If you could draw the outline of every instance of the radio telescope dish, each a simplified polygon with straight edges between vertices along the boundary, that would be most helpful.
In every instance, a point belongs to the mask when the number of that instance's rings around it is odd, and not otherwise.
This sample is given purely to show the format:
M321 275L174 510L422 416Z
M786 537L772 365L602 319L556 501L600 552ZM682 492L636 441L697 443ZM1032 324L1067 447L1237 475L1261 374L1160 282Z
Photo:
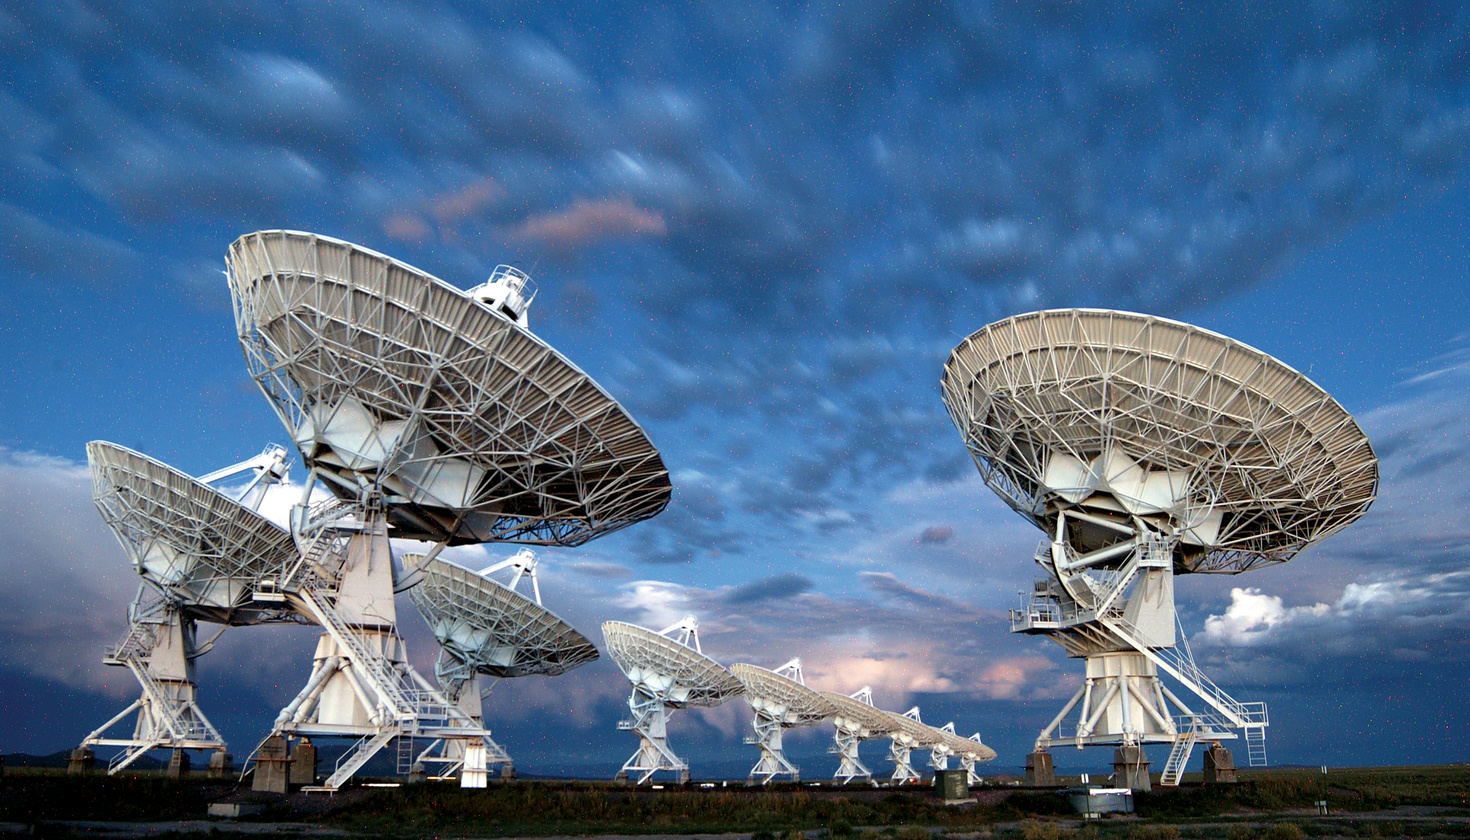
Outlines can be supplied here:
M95 440L86 445L95 505L144 582L129 610L129 626L120 642L105 653L104 663L128 668L141 685L142 697L86 737L78 750L85 759L97 745L123 747L109 765L109 773L119 772L153 749L171 749L186 763L184 751L212 749L224 756L225 742L198 705L194 660L211 649L219 634L200 645L196 639L197 619L233 626L299 620L288 608L254 600L257 581L277 573L295 552L290 534L256 512L268 486L282 480L288 472L284 449L272 445L256 457L196 479L154 459L115 444ZM134 726L129 737L108 737L108 730L135 714ZM210 484L239 477L230 494Z
M484 285L466 292L389 257L343 241L302 232L266 231L245 235L231 245L226 259L237 330L248 369L289 431L311 473L292 520L300 558L278 584L280 593L325 629L307 685L278 717L273 735L358 737L325 785L335 790L392 738L430 738L464 752L461 786L482 787L493 743L479 721L430 688L408 663L397 629L393 592L408 589L428 577L421 565L394 579L391 536L435 543L420 563L431 563L444 546L488 542L577 545L655 515L668 504L672 487L661 456L635 421L606 391L525 327L533 288L526 274L501 266ZM326 483L338 501L309 508L306 503L317 478ZM491 666L498 652L465 650L478 668Z
M513 557L477 572L437 557L425 563L419 556L405 555L405 564L421 568L423 581L409 591L410 598L441 645L434 672L447 698L483 728L482 695L489 691L481 686L481 677L557 676L598 658L598 651L585 637L541 604L534 553L524 547ZM467 755L462 741L435 740L419 754L417 761L459 767ZM487 733L480 740L488 763L510 766L511 758ZM515 587L522 579L530 579L535 600L523 596ZM507 568L514 571L509 584L503 584L490 576Z
M254 585L262 579L275 576L296 553L291 534L236 499L155 459L113 443L94 441L87 444L95 505L141 576L192 617L224 624L251 624L286 618L281 606L253 601ZM214 474L227 476L252 468L276 481L285 473L284 450L273 446L259 457ZM245 486L248 492L261 485L258 480Z
M995 751L982 743L978 733L967 738L957 735L952 722L938 730L943 736L943 758L937 746L931 754L931 760L938 769L947 769L948 757L952 756L958 758L962 768L966 771L970 784L979 784L981 780L975 770L975 764L979 762L988 762L997 757ZM942 760L944 767L938 766Z
M932 749L943 742L943 732L922 723L918 705L903 713L884 712L896 728L890 733L890 757L895 767L891 781L892 785L913 784L921 781L921 776L912 766L911 754L914 749Z
M632 692L628 702L633 718L620 724L620 728L631 729L640 737L640 747L619 771L618 779L627 779L631 773L640 774L636 784L648 782L657 771L678 772L681 783L689 780L688 764L667 746L667 722L673 711L681 708L718 706L745 691L742 683L731 673L703 653L699 643L696 618L689 616L658 633L636 625L614 621L603 622L602 628L609 655L632 683Z
M952 351L942 381L945 404L987 484L1011 507L1049 535L1034 557L1047 573L1012 615L1012 631L1047 635L1087 662L1087 683L1036 740L1039 755L1052 743L1117 746L1119 782L1144 791L1150 784L1141 743L1174 744L1160 784L1176 785L1196 739L1216 743L1243 729L1252 766L1264 765L1265 704L1236 702L1200 672L1187 648L1175 649L1174 575L1197 572L1236 573L1284 561L1360 518L1376 497L1379 469L1370 442L1347 411L1309 379L1263 352L1212 332L1175 321L1127 312L1077 309L1036 312L1003 320L977 331ZM1211 711L1194 712L1158 681L1162 668L1206 702ZM1081 703L1083 717L1068 731L1066 718ZM1051 767L1047 753L1031 766Z
M866 686L851 695L825 691L821 693L835 709L832 721L835 727L835 749L840 758L839 768L834 777L846 784L856 778L872 781L871 771L860 761L859 746L862 741L889 735L899 728L887 713L873 706L871 688Z
M570 625L537 602L481 574L438 557L424 567L425 579L408 593L447 655L436 667L442 686L477 673L500 678L534 675L557 676L600 657L594 645Z
M227 262L239 336L252 374L293 436L306 464L342 499L357 500L363 481L382 492L395 537L453 544L506 541L573 546L655 515L667 505L672 487L662 459L641 428L611 396L563 356L492 304L496 295L467 293L404 263L347 242L302 232L268 231L244 235L230 247Z
M749 775L750 784L759 776L762 784L767 784L778 775L790 776L794 781L799 780L799 771L786 759L782 750L782 733L784 729L818 724L836 715L837 709L826 697L805 685L800 660L796 657L773 671L743 663L732 664L729 669L744 686L746 699L754 712L755 739L762 756Z
M1011 507L1050 534L1056 509L1087 507L1091 498L1113 513L1162 518L1177 538L1174 561L1177 572L1237 572L1284 560L1360 518L1377 495L1378 463L1366 435L1335 400L1304 376L1266 354L1216 333L1162 318L1107 310L1055 310L1021 315L984 327L952 352L942 382L946 405L987 483Z

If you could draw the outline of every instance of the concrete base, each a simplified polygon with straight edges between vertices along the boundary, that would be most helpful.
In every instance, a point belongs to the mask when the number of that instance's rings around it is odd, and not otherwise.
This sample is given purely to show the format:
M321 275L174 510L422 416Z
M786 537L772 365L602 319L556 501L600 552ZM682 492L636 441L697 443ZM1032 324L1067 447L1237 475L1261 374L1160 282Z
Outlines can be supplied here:
M96 760L94 751L89 748L78 748L71 752L68 764L68 773L74 775L90 773L95 769Z
M1146 792L1151 790L1149 771L1150 762L1142 748L1137 746L1126 746L1115 749L1114 770L1114 783L1116 788L1126 788L1135 792Z
M165 777L171 779L181 779L187 777L190 769L191 760L187 751L182 749L173 749L171 753L165 772Z
M1036 750L1026 756L1026 785L1034 787L1056 787L1056 781L1052 755L1042 750Z
M316 784L317 766L317 755L316 748L308 740L303 738L296 743L291 753L292 762L289 773L289 784L293 786L310 786Z
M1231 751L1218 744L1213 744L1203 755L1203 780L1205 784L1233 784L1237 782L1236 769Z
M257 752L252 788L255 791L282 794L288 793L292 760L289 754L289 745L284 737L278 735L267 738Z
M208 779L222 779L233 775L233 755L223 750L217 750L210 757L208 768Z
M512 764L504 764L500 771L500 779L503 781L514 781L516 778L516 773Z
M692 779L688 770L686 769L679 771L678 782L681 785L688 785Z
M411 767L407 779L408 784L417 784L427 781L427 773L425 765L420 762L415 762Z

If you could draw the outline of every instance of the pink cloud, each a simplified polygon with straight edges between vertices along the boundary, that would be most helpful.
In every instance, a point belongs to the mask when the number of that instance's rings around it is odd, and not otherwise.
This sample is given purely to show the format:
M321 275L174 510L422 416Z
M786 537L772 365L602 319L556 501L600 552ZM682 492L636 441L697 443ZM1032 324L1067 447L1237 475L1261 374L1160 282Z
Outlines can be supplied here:
M570 209L532 217L512 231L512 236L521 239L537 240L553 246L568 248L615 236L663 236L667 234L667 226L661 214L647 212L625 198L596 201L577 200Z

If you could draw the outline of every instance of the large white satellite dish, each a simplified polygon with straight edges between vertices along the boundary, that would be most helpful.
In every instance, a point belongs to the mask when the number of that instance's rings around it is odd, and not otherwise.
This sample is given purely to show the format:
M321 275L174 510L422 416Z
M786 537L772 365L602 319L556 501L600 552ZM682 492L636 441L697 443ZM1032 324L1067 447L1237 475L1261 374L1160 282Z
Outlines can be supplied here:
M599 653L589 640L541 604L535 557L529 549L522 549L514 557L477 572L439 557L422 565L423 581L408 591L411 599L440 644L440 654L435 666L436 677L446 696L474 719L483 723L481 677L501 678L558 675L598 659ZM425 748L416 761L450 766L438 775L449 775L464 759L462 743L437 741ZM482 739L488 763L502 765L502 775L509 775L510 756L487 735ZM515 590L522 579L533 581L534 601ZM504 585L491 576L504 569L514 569L513 578ZM422 558L407 554L403 559L407 566L418 566Z
M603 622L602 629L609 654L631 683L632 691L628 702L632 717L619 725L636 733L640 740L639 748L625 763L618 774L618 779L626 779L638 773L637 784L647 783L657 771L677 772L680 782L689 782L688 764L667 746L667 722L675 709L718 706L745 691L742 683L730 672L702 652L699 641L697 620L690 616L658 633L636 625L614 621Z
M887 713L874 707L870 686L865 686L850 695L826 691L820 692L834 707L835 713L831 719L835 728L835 750L839 756L839 767L834 777L844 784L858 778L877 784L872 778L872 772L860 761L859 748L862 741L890 735L899 727Z
M749 774L750 784L759 778L762 785L768 784L778 776L787 776L797 782L800 777L799 771L783 755L782 734L785 729L813 725L823 722L837 713L836 707L823 695L805 685L799 658L794 658L776 669L768 670L751 664L735 663L729 669L744 686L746 699L754 713L754 743L760 748L760 758Z
M945 741L943 732L922 722L919 707L915 706L903 713L885 712L896 727L890 734L890 758L895 767L891 782L894 786L921 782L922 776L912 765L912 752L916 749L932 751Z
M1078 309L1036 312L993 323L964 340L949 357L942 381L945 404L988 485L1008 504L1048 535L1034 557L1047 573L1012 615L1012 631L1046 635L1086 662L1086 684L1041 733L1032 759L1049 769L1048 745L1114 745L1121 783L1147 790L1147 762L1140 745L1164 742L1172 746L1160 783L1176 785L1196 740L1218 743L1244 730L1251 766L1265 764L1265 705L1237 702L1200 671L1186 645L1176 648L1173 578L1193 572L1237 573L1284 561L1358 519L1375 499L1378 482L1377 459L1365 434L1342 407L1312 381L1268 355L1226 337L1176 321L1126 312ZM1162 668L1207 704L1194 711L1158 679Z
M669 476L657 450L619 404L590 378L526 329L529 279L520 272L498 270L488 283L468 293L387 256L336 239L294 231L267 231L244 235L229 248L227 264L238 333L249 369L290 433L311 473L303 494L321 480L340 500L321 507L298 506L292 523L301 558L277 584L282 596L326 629L309 679L290 712L279 717L273 735L333 735L360 739L325 784L334 790L394 737L466 742L462 785L484 784L483 726L422 680L406 661L396 627L393 591L419 581L423 568L395 580L389 537L434 541L426 563L445 545L497 541L574 546L660 513L670 498Z
M284 449L271 445L260 455L197 479L133 450L100 440L86 445L95 505L144 582L129 611L129 626L122 639L103 656L106 664L129 668L143 689L140 698L86 737L79 749L85 753L97 746L123 747L109 763L110 774L123 770L152 749L225 751L225 742L198 705L194 660L210 650L218 634L201 645L196 641L196 621L203 620L232 626L300 620L279 605L257 602L252 597L259 580L277 575L295 551L290 533L256 512L267 487L284 479L288 471ZM135 719L131 735L109 736L108 731L132 715Z

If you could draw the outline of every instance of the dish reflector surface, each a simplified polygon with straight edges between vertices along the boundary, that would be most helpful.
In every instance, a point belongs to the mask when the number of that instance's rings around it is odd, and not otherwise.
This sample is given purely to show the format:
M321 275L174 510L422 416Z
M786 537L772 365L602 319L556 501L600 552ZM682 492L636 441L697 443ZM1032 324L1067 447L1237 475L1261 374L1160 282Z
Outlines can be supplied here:
M988 485L1018 512L1045 530L1056 508L1095 503L1127 514L1166 517L1181 540L1175 571L1239 571L1284 560L1360 518L1377 495L1378 464L1368 438L1342 406L1309 379L1265 353L1215 333L1175 321L1128 312L1076 309L1029 313L994 323L972 334L951 353L942 380L945 404Z
M501 678L534 675L556 676L599 658L598 651L589 640L546 608L495 581L449 561L435 557L425 568L423 581L408 591L411 599L446 652L480 673Z
M888 713L841 693L822 691L821 695L832 704L835 710L834 721L839 727L857 732L864 738L886 735L896 731L898 727Z
M679 642L637 625L614 621L603 622L602 629L609 655L635 686L643 686L671 707L717 706L744 691L742 683L730 672L709 657Z
M820 693L796 681L763 668L745 663L737 663L730 666L730 670L743 685L747 699L753 709L785 725L798 726L818 723L832 717L837 711L836 707Z
M383 491L394 536L455 544L497 541L574 545L658 514L670 500L671 484L660 455L641 428L606 391L547 344L492 307L409 265L347 242L303 232L267 231L245 235L230 246L227 263L239 337L251 372L289 430L306 463L344 499L359 497L359 478Z
M86 444L93 487L93 499L105 523L113 531L140 575L163 592L191 617L222 623L244 625L282 618L281 609L263 608L251 599L258 580L277 577L297 551L289 532L212 487L141 453L102 440Z

